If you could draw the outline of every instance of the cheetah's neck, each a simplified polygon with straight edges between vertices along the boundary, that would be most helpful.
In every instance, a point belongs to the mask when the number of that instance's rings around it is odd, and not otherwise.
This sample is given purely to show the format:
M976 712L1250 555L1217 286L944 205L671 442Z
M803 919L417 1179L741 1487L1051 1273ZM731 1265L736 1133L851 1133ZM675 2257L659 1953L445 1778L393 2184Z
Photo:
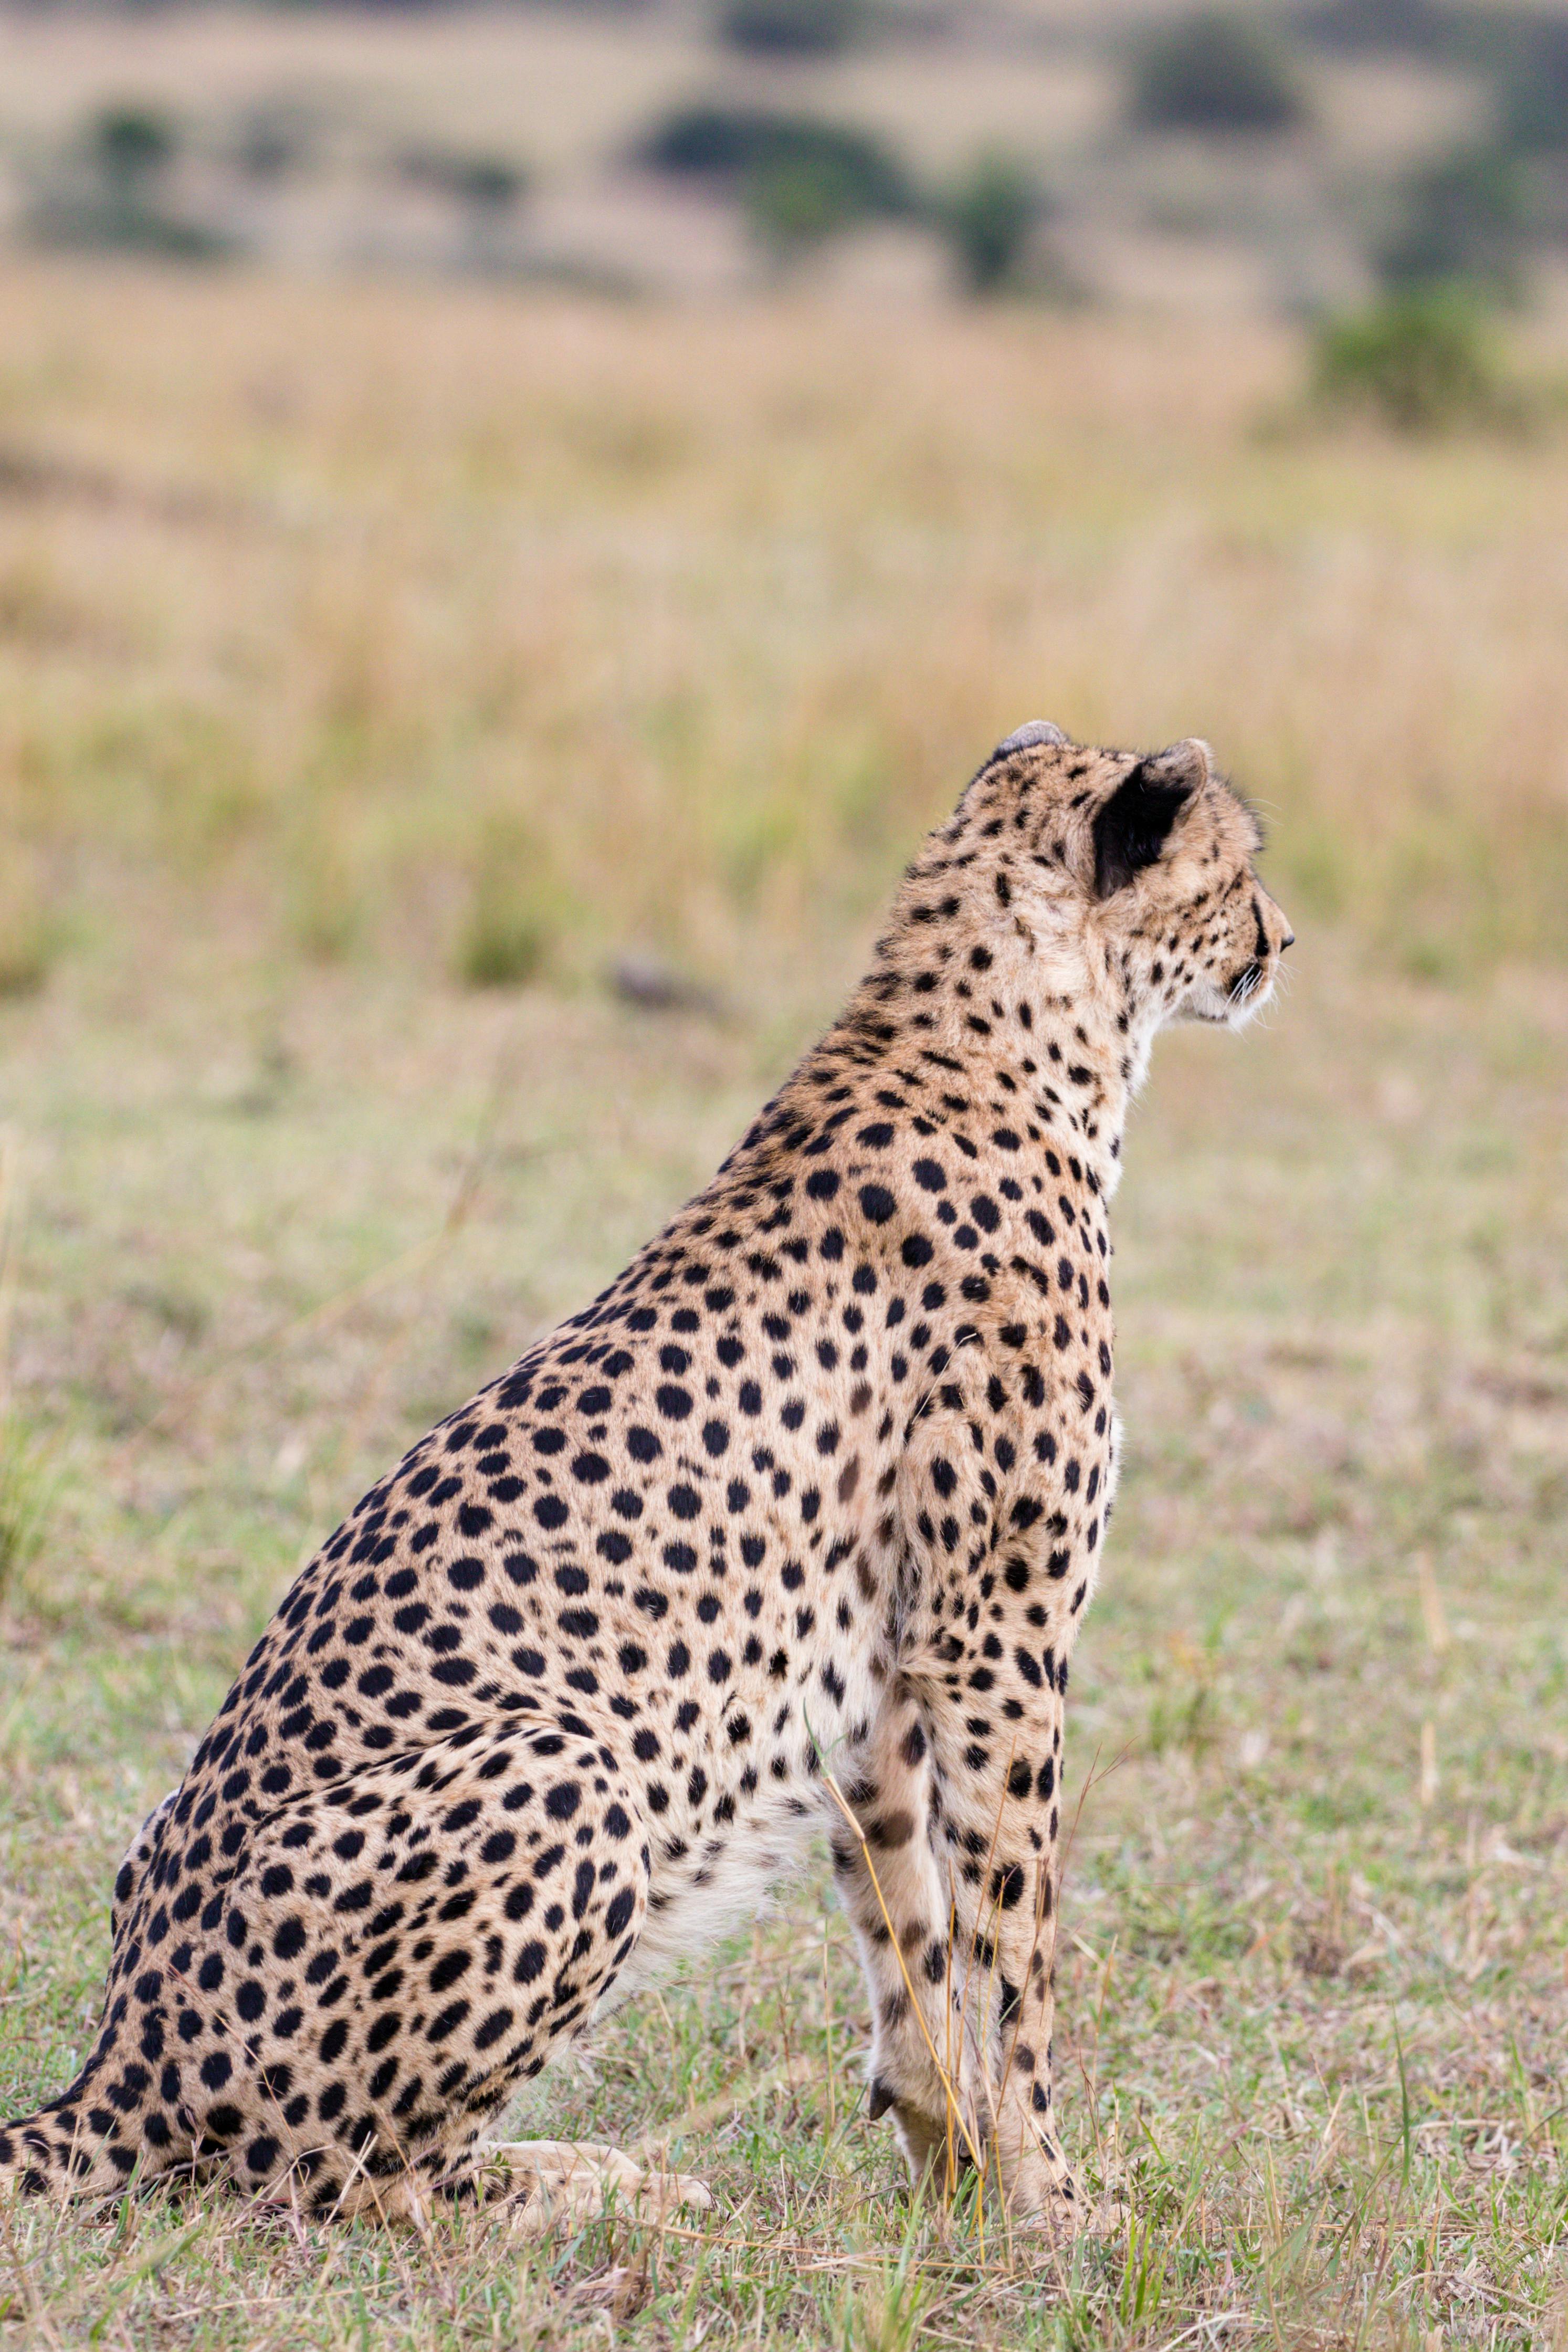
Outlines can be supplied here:
M1013 1136L1024 1152L1051 1149L1082 1167L1093 1191L1109 1197L1120 1179L1123 1134L1130 1102L1146 1070L1150 1042L1134 1025L1112 975L1091 972L1082 953L1054 949L1019 923L996 929L963 958L922 957L906 938L883 941L876 964L800 1076L836 1078L862 1103L882 1092L946 1129L973 1125L977 1143Z

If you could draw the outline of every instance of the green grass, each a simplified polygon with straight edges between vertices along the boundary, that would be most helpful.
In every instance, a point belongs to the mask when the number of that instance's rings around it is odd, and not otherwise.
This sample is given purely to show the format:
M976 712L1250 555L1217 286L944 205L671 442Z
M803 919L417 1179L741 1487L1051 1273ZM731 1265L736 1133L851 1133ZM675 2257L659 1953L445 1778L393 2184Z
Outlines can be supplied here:
M0 2111L61 2085L95 2022L112 1871L141 1813L167 1790L297 1565L398 1449L588 1295L710 1170L859 967L896 864L990 740L1035 711L1127 740L1205 730L1273 806L1269 871L1298 929L1291 991L1261 1030L1164 1040L1114 1219L1127 1469L1103 1583L1075 1664L1058 2055L1065 2126L1101 2224L1060 2262L974 2214L914 2210L861 2090L865 2006L819 1859L754 1932L626 2013L531 2095L534 2126L668 2148L716 2191L712 2215L657 2232L613 2220L533 2249L471 2221L427 2243L161 2194L103 2212L12 2207L0 2224L0 2340L32 2347L1568 2347L1563 2065L1568 2007L1568 1647L1561 1603L1568 1474L1568 1003L1559 957L1563 456L1556 446L1252 436L1301 354L1250 332L1221 354L1123 323L933 317L876 336L811 305L683 317L582 303L32 273L6 279L3 442L37 461L0 504L0 818L46 957L26 990L0 996L7 1255L0 1613ZM637 944L715 986L723 1014L638 1013L603 987L610 955ZM465 956L479 916L538 928L539 963Z

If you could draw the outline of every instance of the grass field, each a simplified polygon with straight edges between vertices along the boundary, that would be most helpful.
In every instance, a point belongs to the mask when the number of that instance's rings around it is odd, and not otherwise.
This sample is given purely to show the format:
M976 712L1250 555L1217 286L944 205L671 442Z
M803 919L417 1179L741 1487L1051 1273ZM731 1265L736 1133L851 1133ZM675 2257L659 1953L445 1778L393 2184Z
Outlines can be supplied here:
M1128 1467L1111 1561L1075 1665L1059 2056L1066 2126L1103 2225L1058 2264L977 2217L912 2210L860 2088L863 2000L823 1871L782 1892L778 1915L607 2028L591 2066L547 2079L529 2112L581 2135L667 2147L716 2189L714 2214L657 2233L614 2221L533 2250L472 2224L428 2243L187 2201L0 2215L0 2340L30 2346L480 2347L1568 2346L1568 1638L1562 1603L1568 1480L1567 444L1553 436L1400 446L1290 423L1301 356L1282 332L840 307L821 299L684 312L557 298L5 268L0 275L0 1011L7 1387L0 1496L0 2110L58 2086L88 2042L106 1949L108 1883L131 1826L169 1785L298 1560L396 1449L576 1303L706 1174L856 970L898 862L997 736L1035 712L1114 740L1205 732L1271 816L1269 877L1296 922L1293 989L1262 1030L1165 1041L1115 1218ZM602 975L624 950L659 953L713 992L710 1010L658 1015L617 1001Z

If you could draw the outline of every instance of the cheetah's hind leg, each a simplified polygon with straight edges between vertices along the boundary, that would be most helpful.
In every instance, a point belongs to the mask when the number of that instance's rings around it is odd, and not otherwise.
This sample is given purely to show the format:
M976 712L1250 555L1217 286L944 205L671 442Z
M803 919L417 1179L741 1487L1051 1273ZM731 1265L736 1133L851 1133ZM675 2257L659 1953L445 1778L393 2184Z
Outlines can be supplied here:
M714 2201L706 2185L695 2177L641 2167L612 2146L584 2141L535 2140L483 2144L475 2149L461 2183L484 2204L506 2203L514 2227L527 2237L541 2236L556 2225L578 2226L613 2210L643 2221L663 2221L685 2208L707 2210Z

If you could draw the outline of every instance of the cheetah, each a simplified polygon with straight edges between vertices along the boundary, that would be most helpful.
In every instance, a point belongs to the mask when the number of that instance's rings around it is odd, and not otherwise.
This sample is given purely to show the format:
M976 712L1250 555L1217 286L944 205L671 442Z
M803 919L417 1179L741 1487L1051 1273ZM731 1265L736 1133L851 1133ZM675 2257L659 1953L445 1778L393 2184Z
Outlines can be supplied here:
M1258 824L1197 739L1150 755L1082 747L1037 720L998 747L908 869L867 978L703 1190L602 1293L432 1432L369 1492L287 1591L173 1792L143 1824L117 1877L103 2020L78 2081L32 2116L0 2128L0 2178L24 2192L102 2194L183 2168L312 2213L423 2219L443 2198L483 2194L531 2211L651 2182L615 2150L480 2137L547 2060L696 1942L749 1916L804 1838L824 1825L870 1991L869 2116L891 2114L912 2178L980 2166L1019 2223L1068 2231L1083 2211L1052 2100L1051 2042L1064 1706L1073 1641L1095 1586L1117 1475L1107 1207L1120 1173L1124 1123L1159 1027L1177 1018L1239 1027L1269 999L1291 931L1257 877Z

